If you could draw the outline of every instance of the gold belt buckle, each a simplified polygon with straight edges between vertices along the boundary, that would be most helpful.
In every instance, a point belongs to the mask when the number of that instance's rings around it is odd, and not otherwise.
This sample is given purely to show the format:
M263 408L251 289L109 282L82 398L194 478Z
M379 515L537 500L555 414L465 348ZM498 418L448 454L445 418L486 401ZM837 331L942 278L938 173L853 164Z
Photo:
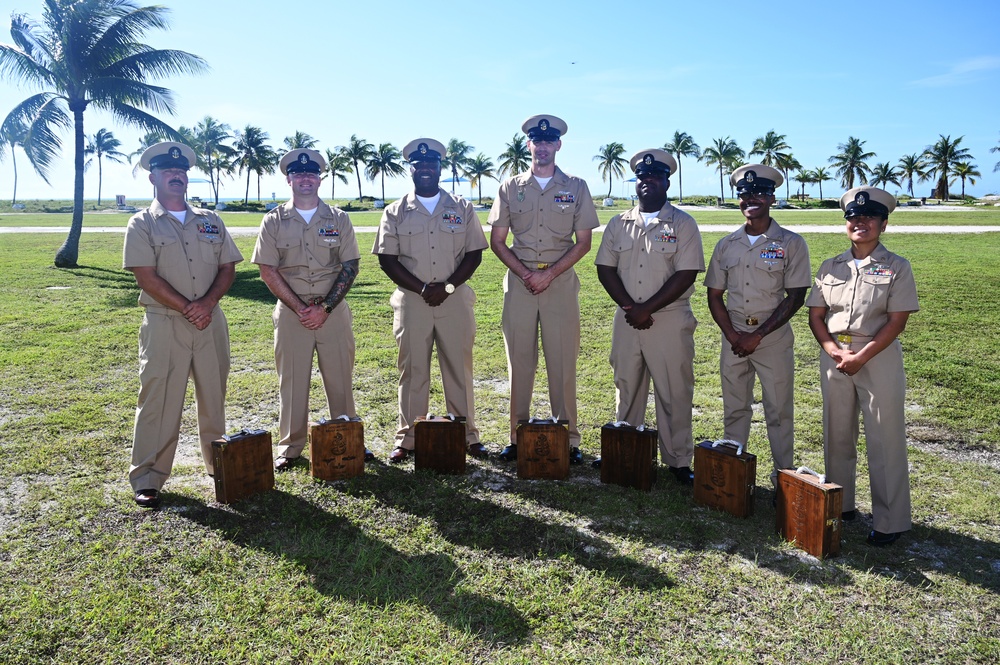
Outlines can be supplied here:
M544 270L549 268L551 264L547 263L537 263L536 265L536 269L539 270Z
M852 344L852 336L849 334L838 334L837 337L838 342L845 344Z
M759 323L757 318L755 317L746 317L745 322L746 320L746 325L757 326Z

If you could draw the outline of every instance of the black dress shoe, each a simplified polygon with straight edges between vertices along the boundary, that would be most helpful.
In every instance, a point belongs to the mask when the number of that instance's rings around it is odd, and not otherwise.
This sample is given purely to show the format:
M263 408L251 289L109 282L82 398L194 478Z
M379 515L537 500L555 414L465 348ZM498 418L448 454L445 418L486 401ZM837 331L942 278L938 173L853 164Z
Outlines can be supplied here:
M402 447L396 447L391 453L389 457L389 462L393 464L397 464L401 463L406 460L408 456L410 451Z
M498 457L502 461L517 461L517 444L511 444L503 448Z
M367 462L374 461L375 457L374 453L370 450L366 448L365 450L364 457L364 461Z
M582 451L577 447L571 447L569 453L569 460L570 464L582 464L583 458Z
M157 508L160 504L160 498L157 490L153 489L146 489L135 492L134 499L137 505L146 508Z
M600 458L597 458L591 462L591 466L596 469L600 469L602 464L602 458L598 457Z
M487 459L489 456L489 452L482 443L475 443L469 445L467 449L468 454L479 459Z
M300 458L296 457L294 458L290 458L283 456L279 456L274 462L274 469L278 472L283 472L289 470L298 463Z
M842 521L852 521L856 519L857 515L857 511L854 509L843 512L841 517Z
M676 467L668 466L668 470L675 478L678 482L684 485L693 485L694 479L694 474L690 467Z
M867 544L877 547L884 547L890 545L895 542L900 538L901 534L900 532L892 533L884 533L874 530L869 533L867 540Z

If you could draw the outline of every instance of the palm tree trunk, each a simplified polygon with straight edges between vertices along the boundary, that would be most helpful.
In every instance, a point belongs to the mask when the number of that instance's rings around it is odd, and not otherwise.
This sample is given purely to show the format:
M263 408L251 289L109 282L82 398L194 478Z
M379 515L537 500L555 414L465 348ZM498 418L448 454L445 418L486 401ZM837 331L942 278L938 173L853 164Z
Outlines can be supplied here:
M455 192L455 185L458 177L457 170L457 166L453 161L452 168L452 194L456 193Z
M11 153L14 175L14 180L12 200L12 207L16 202L16 194L18 177L17 170L16 161L16 157L14 153L14 147L12 144L11 149Z
M608 194L606 198L611 198L611 194L613 185L613 176L612 176L610 177L609 178L609 190Z
M102 156L98 155L99 180L98 194L98 198L97 203L99 207L101 204L102 178L102 162L101 157Z
M358 169L358 164L357 160L354 160L355 171L357 179L359 195L358 201L361 202L362 200L362 193L360 176L360 172Z
M251 171L248 169L246 185L244 204L248 204L249 191L250 179Z
M74 117L75 150L74 163L74 203L70 231L65 241L56 254L54 263L57 268L76 268L79 252L79 241L82 230L84 185L84 157L85 143L83 113L87 102L75 99L70 101L70 108Z
M822 180L819 181L819 185L820 201L824 200L823 199L822 188Z
M724 188L723 179L722 168L721 164L719 168L720 178L720 202L724 202Z
M677 159L678 167L678 187L679 191L678 204L682 203L683 197L682 181L681 170L681 162L679 154Z
M382 199L383 203L385 201L384 186L384 171L381 175L381 181Z

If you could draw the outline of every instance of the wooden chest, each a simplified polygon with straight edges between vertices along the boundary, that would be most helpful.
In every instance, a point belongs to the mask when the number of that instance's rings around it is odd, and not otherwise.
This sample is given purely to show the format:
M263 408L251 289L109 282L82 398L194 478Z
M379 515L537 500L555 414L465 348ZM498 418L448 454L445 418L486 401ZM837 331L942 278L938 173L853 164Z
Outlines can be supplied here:
M747 452L738 443L726 441L703 441L694 448L694 484L693 497L696 503L727 512L735 516L744 518L753 515L756 474L756 456Z
M464 474L466 470L466 418L453 416L445 417L428 416L417 418L414 423L414 466L416 470L425 469L444 474Z
M541 479L564 480L569 476L569 440L568 421L538 420L519 421L516 431L516 437L518 449L517 464L517 476L523 479Z
M841 519L843 494L842 487L834 483L825 483L822 478L802 466L799 470L778 470L776 527L779 533L798 547L819 558L836 555L840 552Z
M227 504L234 503L254 494L274 489L274 470L272 456L272 438L269 432L262 430L242 430L212 442L215 489L217 502Z
M656 479L657 464L656 460L658 440L656 429L639 429L626 424L609 423L601 428L601 483L614 484L650 491Z
M360 419L348 420L341 419L333 420L322 419L318 422L309 424L310 471L313 478L330 481L343 480L364 474L364 424Z

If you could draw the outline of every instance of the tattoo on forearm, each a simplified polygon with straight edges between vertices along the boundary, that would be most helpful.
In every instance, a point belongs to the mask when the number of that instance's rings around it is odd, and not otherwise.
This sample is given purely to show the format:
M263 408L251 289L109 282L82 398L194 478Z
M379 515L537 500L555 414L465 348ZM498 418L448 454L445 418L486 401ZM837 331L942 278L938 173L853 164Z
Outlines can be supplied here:
M355 260L347 261L342 264L342 269L338 275L330 292L324 301L324 305L330 307L336 307L345 298L347 293L351 287L358 273L359 265L359 260Z

